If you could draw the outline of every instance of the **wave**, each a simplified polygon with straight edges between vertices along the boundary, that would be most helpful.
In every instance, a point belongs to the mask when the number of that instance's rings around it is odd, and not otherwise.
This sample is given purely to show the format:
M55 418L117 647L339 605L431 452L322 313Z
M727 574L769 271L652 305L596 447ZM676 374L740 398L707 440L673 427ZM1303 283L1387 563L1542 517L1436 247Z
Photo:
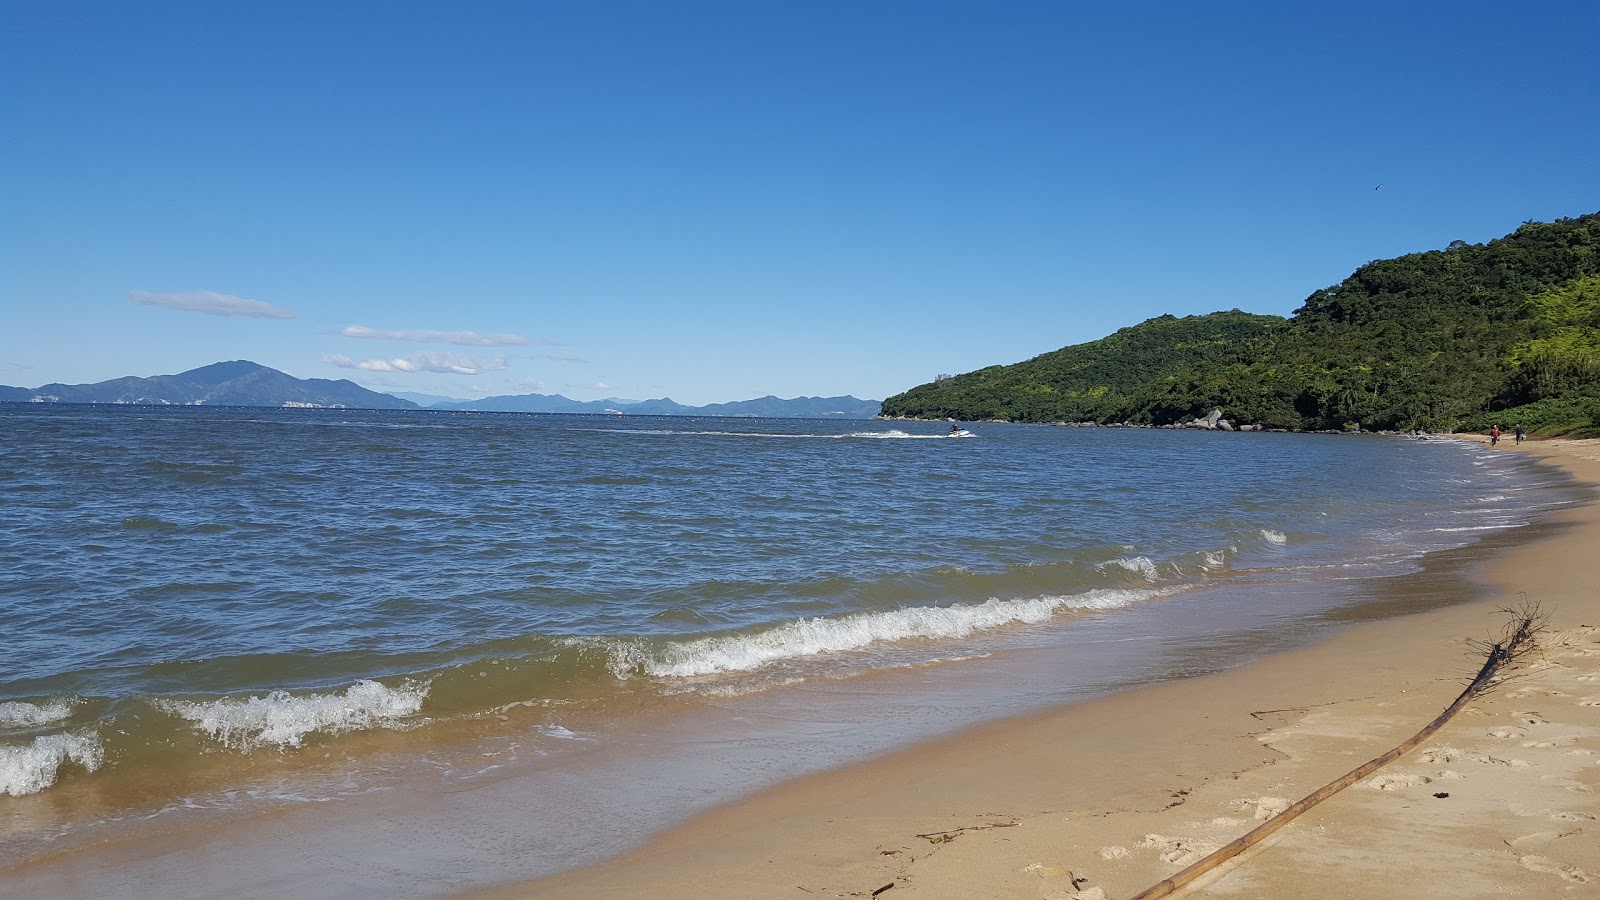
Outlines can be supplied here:
M135 516L123 518L121 525L125 528L135 530L165 530L174 529L178 527L175 523L151 516Z
M1102 570L1111 567L1120 568L1132 573L1146 581L1153 582L1158 579L1158 572L1156 564L1149 558L1142 556L1134 557L1121 557L1113 559L1101 565Z
M942 439L948 436L944 434L914 434L894 429L883 432L856 432L840 435L825 435L831 437L866 439Z
M1280 545L1287 543L1288 537L1284 532L1272 529L1262 528L1259 533L1262 539L1271 544Z
M152 458L145 463L145 469L152 473L187 483L208 483L219 482L240 474L243 470L240 466L229 464L211 464L172 462Z
M533 727L535 732L549 738L576 741L591 741L595 739L593 734L575 732L563 726L556 724L546 724Z
M73 711L71 702L64 700L55 700L37 704L20 701L10 701L0 702L0 730L30 729L48 725L68 719Z
M746 672L781 662L863 649L875 644L920 639L953 639L1014 624L1040 624L1064 609L1091 610L1117 609L1164 594L1159 590L1101 589L1079 594L1007 600L992 598L982 603L853 614L837 618L818 617L791 622L757 633L704 638L652 648L639 643L612 646L612 671L619 677L642 675L665 678L683 678L733 672Z
M0 793L18 797L38 792L54 784L63 765L71 762L91 773L99 768L104 758L104 751L97 737L89 732L40 735L29 744L17 746L0 746Z
M187 720L227 748L247 751L255 746L274 745L279 748L301 746L305 737L315 732L331 734L395 725L402 719L417 713L428 693L428 684L409 683L394 689L372 680L361 680L342 693L295 695L276 690L263 697L253 696L243 699L225 698L207 702L159 699L151 701L158 708Z
M662 429L628 429L615 432L621 434L660 436L685 436L708 437L796 439L823 439L830 440L853 439L911 439L915 440L944 439L948 436L944 433L930 434L914 434L895 429L884 431L865 431L842 433L759 432L739 431L703 430L694 431Z

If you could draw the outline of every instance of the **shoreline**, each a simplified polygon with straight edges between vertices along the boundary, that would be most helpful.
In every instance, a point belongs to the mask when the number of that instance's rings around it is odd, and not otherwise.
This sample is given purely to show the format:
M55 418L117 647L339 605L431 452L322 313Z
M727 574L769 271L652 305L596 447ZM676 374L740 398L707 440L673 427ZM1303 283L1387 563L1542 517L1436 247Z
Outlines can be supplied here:
M287 890L309 896L421 895L550 896L863 896L892 883L901 897L1076 896L1049 873L1071 871L1090 898L1130 896L1148 884L1120 885L1109 876L1147 856L1183 858L1232 825L1180 831L1164 818L1121 843L1100 843L1099 825L1166 808L1194 809L1206 781L1285 769L1284 739L1262 743L1262 716L1248 715L1250 727L1226 732L1244 694L1226 687L1217 696L1128 690L1112 696L1091 687L1106 660L1135 659L1134 684L1239 671L1261 673L1266 662L1356 625L1494 597L1473 574L1486 562L1570 528L1552 522L1595 494L1600 471L1584 482L1550 468L1523 487L1542 494L1551 480L1568 502L1530 519L1523 528L1453 529L1487 532L1469 544L1424 554L1418 572L1375 578L1320 575L1249 587L1276 591L1244 606L1271 610L1275 624L1242 637L1198 591L1124 618L1087 620L1076 642L1015 648L966 663L956 682L926 680L914 667L783 693L788 710L768 696L708 704L689 717L658 711L599 741L566 743L568 764L499 766L504 744L418 742L413 732L367 734L365 755L365 776L330 803L279 782L247 815L168 805L153 815L102 820L106 830L26 858L0 874L5 890L75 896L211 896L231 890ZM1004 856L962 861L967 850L991 838L999 849L1035 833L1051 842L1032 859L1007 869ZM1326 580L1356 585L1359 602L1300 613L1302 585ZM951 738L906 728L938 707L955 714ZM1071 870L1060 858L1064 846L1114 854L1091 867L1078 852ZM1189 713L1207 702L1226 733L1213 734ZM1227 803L1212 820L1251 824ZM440 766L483 770L454 780L438 776ZM791 739L796 720L828 740ZM862 887L859 875L882 870L894 879ZM775 735L789 744L776 756L760 748ZM1150 835L1175 834L1180 846L1158 848ZM1182 867L1160 860L1150 884ZM1455 641L1460 674L1477 669ZM1245 705L1248 713L1281 710L1281 706ZM1488 637L1488 620L1479 629L1460 637ZM1151 702L1171 709L1145 716Z
M665 898L869 896L892 889L894 897L979 897L1116 898L1134 895L1244 832L1277 810L1407 738L1446 707L1481 661L1471 655L1473 641L1493 640L1519 593L1542 606L1551 619L1542 650L1498 690L1477 699L1424 746L1329 800L1184 891L1181 896L1564 896L1600 889L1600 799L1600 597L1594 594L1589 556L1600 543L1600 505L1592 502L1553 513L1552 532L1489 557L1464 573L1489 595L1449 607L1351 626L1311 646L1265 657L1235 669L990 723L867 761L797 779L701 814L614 860L539 880L472 892L473 897L647 896ZM1600 441L1546 441L1505 450L1534 453L1590 487L1600 486Z

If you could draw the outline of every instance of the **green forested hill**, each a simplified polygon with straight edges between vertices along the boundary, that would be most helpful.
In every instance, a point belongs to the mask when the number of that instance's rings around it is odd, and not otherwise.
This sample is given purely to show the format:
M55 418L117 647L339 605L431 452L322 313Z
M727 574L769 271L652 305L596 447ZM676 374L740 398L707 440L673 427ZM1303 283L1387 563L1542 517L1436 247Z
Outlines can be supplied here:
M1265 349L1267 339L1287 321L1283 318L1234 311L1179 318L1167 314L1121 330L1105 338L1047 353L1015 365L990 367L959 376L946 376L886 400L882 414L913 417L1042 421L1122 421L1133 413L1128 400L1153 384L1184 378L1203 367L1236 364Z
M1369 263L1338 285L1313 293L1288 320L1233 311L1181 318L1163 316L1119 331L1107 338L1054 351L1024 362L939 379L885 400L883 415L1025 421L1126 421L1157 425L1186 420L1219 406L1232 421L1293 428L1477 428L1496 420L1552 433L1600 427L1600 218L1598 214L1546 223L1527 223L1507 236L1477 246L1455 241L1449 248Z

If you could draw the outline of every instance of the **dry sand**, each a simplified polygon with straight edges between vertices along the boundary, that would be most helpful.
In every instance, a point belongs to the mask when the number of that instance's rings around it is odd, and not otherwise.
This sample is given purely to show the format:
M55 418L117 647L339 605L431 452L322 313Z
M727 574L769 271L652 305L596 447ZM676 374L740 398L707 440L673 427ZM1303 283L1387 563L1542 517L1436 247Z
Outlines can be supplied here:
M1513 548L1480 572L1495 593L1489 600L1353 627L1314 647L1261 660L1236 670L973 728L954 737L782 785L697 817L617 861L485 894L498 897L801 898L1129 898L1255 826L1267 816L1410 737L1448 705L1482 662L1473 644L1497 636L1508 617L1498 610L1526 595L1551 616L1538 650L1492 692L1475 700L1420 748L1332 798L1177 896L1238 898L1543 897L1600 895L1600 570L1600 506L1563 510L1550 537ZM1502 450L1540 454L1590 484L1600 484L1600 442L1505 443Z

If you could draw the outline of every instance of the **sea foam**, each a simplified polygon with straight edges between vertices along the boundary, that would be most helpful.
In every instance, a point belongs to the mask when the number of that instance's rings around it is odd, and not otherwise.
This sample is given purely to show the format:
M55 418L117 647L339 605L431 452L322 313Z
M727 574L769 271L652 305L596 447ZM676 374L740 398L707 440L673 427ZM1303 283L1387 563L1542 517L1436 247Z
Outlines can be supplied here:
M1113 559L1101 565L1102 570L1111 567L1121 568L1142 578L1146 581L1153 582L1158 579L1158 572L1156 564L1148 558L1143 556L1135 556L1133 557L1121 557Z
M243 699L226 698L208 702L165 700L156 702L159 707L192 722L203 732L232 749L247 750L254 746L300 747L306 735L317 731L334 734L390 725L419 711L428 692L427 685L408 684L394 689L372 680L359 681L342 693L295 695L279 690L262 697L253 696Z
M60 767L68 761L78 764L87 771L93 772L102 764L104 754L98 739L92 732L39 735L29 744L17 746L0 746L0 793L18 797L38 792L55 783Z
M1080 594L1008 600L992 598L980 604L912 608L839 617L800 619L759 633L705 638L649 650L637 644L615 652L612 669L621 677L636 672L658 677L688 677L753 670L773 663L825 654L865 649L874 644L916 639L953 639L1008 625L1043 623L1061 609L1105 610L1123 607L1160 595L1160 591L1101 589Z
M55 700L39 704L17 701L0 702L0 729L30 729L62 721L71 716L71 703L63 700Z

